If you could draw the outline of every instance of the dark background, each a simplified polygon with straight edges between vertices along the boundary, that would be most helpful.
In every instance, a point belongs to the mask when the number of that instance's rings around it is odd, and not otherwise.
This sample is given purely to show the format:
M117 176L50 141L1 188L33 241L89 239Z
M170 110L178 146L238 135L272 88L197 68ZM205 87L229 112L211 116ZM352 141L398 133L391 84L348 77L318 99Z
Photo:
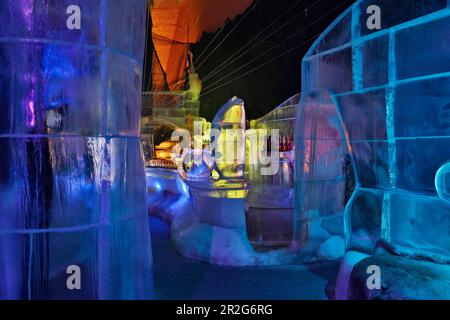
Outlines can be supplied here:
M194 55L194 63L202 80L234 53L265 29L286 12L286 15L262 34L238 55L253 47L250 51L209 79L203 81L203 94L201 100L201 116L211 120L219 108L234 95L244 99L246 106L247 119L256 119L268 113L290 97L301 91L301 60L314 42L313 38L321 33L343 12L355 1L351 0L331 1L319 0L256 0L249 10L232 21L227 23L224 29L213 34L205 34L199 43L192 45L191 50ZM297 46L299 46L290 52L263 66L261 65ZM221 79L254 59L254 61L240 70L226 78ZM260 44L257 43L287 23L289 23ZM239 79L235 78L251 71L251 73ZM222 88L217 88L220 84L225 84Z

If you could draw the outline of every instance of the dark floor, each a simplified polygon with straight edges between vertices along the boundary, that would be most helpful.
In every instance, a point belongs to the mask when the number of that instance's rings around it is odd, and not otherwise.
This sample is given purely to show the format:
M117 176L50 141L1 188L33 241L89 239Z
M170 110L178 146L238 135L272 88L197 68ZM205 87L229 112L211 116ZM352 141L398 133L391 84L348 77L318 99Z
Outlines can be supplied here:
M169 238L167 225L160 220L150 217L150 223L152 238L154 262L154 274L155 298L159 300L211 300L277 300L281 299L292 300L320 300L327 299L326 290L327 284L336 280L338 264L333 262L318 265L238 268L214 266L184 258L177 254Z

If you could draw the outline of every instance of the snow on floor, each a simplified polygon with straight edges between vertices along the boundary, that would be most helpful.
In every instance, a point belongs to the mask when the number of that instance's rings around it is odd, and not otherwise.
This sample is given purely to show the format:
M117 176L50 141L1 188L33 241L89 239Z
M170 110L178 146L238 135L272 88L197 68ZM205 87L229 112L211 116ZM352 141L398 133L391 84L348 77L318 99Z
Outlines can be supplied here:
M329 262L312 265L299 265L268 267L222 267L208 264L184 258L177 253L169 237L169 232L167 224L156 218L150 217L150 224L153 246L155 298L159 300L169 299L180 300L218 300L222 299L229 300L265 300L276 300L280 299L293 300L322 300L327 299L326 290L328 282L334 283L337 276L338 268L338 262Z

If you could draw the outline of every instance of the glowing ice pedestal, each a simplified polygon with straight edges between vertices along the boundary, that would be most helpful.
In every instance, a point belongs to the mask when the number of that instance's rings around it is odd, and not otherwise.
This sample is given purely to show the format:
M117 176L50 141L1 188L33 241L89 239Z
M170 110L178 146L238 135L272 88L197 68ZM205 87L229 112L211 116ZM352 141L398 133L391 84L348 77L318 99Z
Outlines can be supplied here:
M81 10L81 29L68 30L66 25L68 1L32 0L5 0L0 2L0 265L0 299L151 299L152 282L150 242L146 209L146 194L144 168L140 148L139 131L141 76L146 14L146 0L110 1L76 0Z
M174 223L172 236L178 249L183 255L193 258L223 265L245 265L252 264L252 249L247 238L244 207L245 203L244 199L247 192L247 184L243 175L243 162L239 161L245 158L245 144L239 142L245 141L245 111L243 101L237 98L233 98L219 110L212 124L212 128L221 134L214 137L216 147L212 152L217 156L214 162L208 152L202 152L203 163L199 164L193 163L190 169L186 170L187 157L184 161L184 171L185 183L189 186L192 204L193 215L184 219L185 223ZM213 169L217 172L218 178L213 178ZM195 156L196 151L192 151L190 155ZM241 136L235 142L235 136ZM230 150L234 154L229 156Z
M215 141L215 149L211 151L215 156L215 162L210 161L211 157L204 155L206 161L200 167L195 166L188 172L186 182L190 187L193 198L194 209L199 213L200 220L205 223L231 229L240 229L246 232L244 207L245 203L244 199L247 193L247 183L244 177L245 149L245 115L244 102L237 98L233 98L219 110L212 123L212 129L221 134L210 139ZM213 169L218 174L218 179L212 177Z

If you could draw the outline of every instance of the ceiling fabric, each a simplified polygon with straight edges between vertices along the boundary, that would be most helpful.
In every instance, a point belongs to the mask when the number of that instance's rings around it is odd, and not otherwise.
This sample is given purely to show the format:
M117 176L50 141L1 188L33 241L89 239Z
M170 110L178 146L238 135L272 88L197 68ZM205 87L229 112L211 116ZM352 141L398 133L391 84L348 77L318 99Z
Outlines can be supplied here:
M171 90L178 90L182 89L183 85L184 72L189 44L198 42L205 31L211 33L216 31L222 27L227 21L235 18L246 10L254 0L154 0L151 11L153 28L152 32L153 42L161 65L165 72L166 79Z

